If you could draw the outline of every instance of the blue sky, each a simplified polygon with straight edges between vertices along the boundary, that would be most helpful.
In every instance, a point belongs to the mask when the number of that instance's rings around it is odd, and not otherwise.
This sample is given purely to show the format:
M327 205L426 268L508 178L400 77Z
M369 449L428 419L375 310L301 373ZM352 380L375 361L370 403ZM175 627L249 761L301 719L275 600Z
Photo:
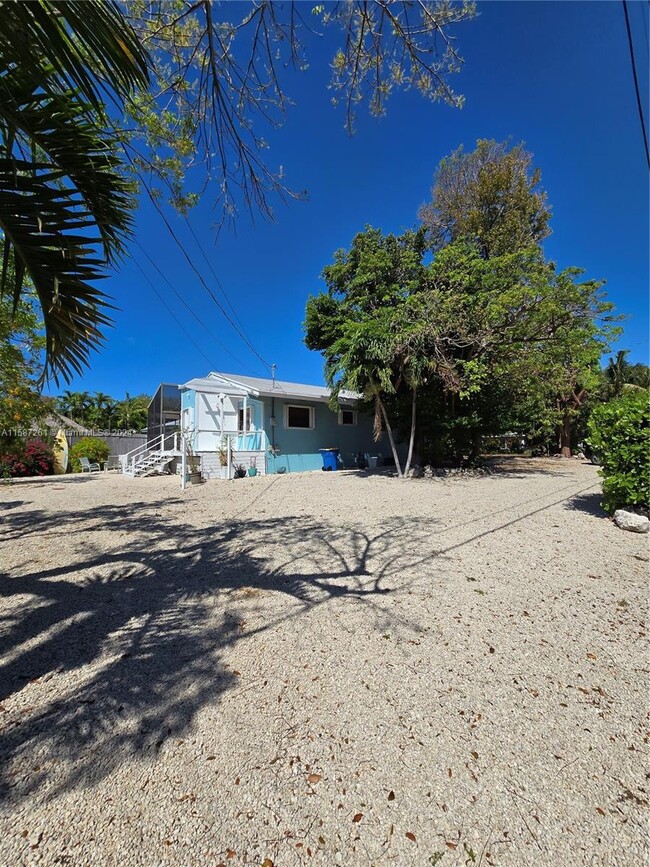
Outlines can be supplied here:
M192 224L251 344L265 361L276 364L278 379L322 383L322 359L302 346L302 324L307 297L324 289L319 275L337 248L346 247L366 223L396 233L417 224L417 209L427 198L438 161L462 143L470 150L478 137L523 141L534 154L553 210L552 231L545 252L560 265L584 267L587 277L606 279L608 296L628 318L619 348L630 349L630 360L648 362L648 173L634 91L621 2L479 2L479 17L457 28L458 46L467 63L452 84L467 98L462 111L426 101L413 92L393 95L385 118L374 119L361 112L353 138L343 130L343 112L330 106L328 66L336 41L309 42L310 69L287 78L287 91L294 101L283 129L269 134L268 163L283 166L289 186L309 192L307 202L278 203L274 224L241 216L234 231L223 229L217 241L209 193L191 215ZM201 328L135 246L132 252L194 342L189 340L129 258L103 285L118 306L105 348L92 357L92 368L67 387L77 390L104 391L119 397L125 393L153 392L160 381L180 383L213 370L265 376L269 372L227 323L196 278L152 207L143 204L137 219L137 239L212 334ZM629 11L645 108L648 104L647 3L630 2ZM215 281L182 220L172 213L167 216L218 297Z

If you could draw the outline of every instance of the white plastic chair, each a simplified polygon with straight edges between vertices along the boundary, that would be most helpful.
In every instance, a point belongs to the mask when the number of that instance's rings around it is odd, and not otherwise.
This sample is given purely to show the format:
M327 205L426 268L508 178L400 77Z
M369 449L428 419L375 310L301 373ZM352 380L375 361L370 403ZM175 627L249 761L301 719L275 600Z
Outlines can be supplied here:
M93 471L100 472L100 464L93 462L92 464L87 457L80 457L79 460L81 468L81 473L87 472L92 473Z

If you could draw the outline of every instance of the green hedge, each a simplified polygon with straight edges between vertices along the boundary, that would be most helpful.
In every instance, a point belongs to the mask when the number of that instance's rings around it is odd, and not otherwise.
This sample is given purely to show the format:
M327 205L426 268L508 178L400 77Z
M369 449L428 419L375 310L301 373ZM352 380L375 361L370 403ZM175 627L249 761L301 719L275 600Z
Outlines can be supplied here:
M88 458L90 462L106 461L110 453L110 447L106 442L98 438L90 437L84 437L72 446L69 453L72 471L75 472L80 472L80 465L79 458L84 457Z
M603 478L604 508L610 513L619 508L648 510L650 503L650 396L647 390L638 390L595 408L589 420L589 442L599 461Z

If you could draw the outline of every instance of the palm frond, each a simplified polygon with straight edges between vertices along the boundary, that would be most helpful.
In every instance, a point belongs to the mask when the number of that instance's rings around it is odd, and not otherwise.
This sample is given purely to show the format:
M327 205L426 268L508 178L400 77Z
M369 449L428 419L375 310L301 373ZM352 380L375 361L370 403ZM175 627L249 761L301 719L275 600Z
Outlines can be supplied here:
M105 311L110 308L106 296L93 285L104 276L105 259L97 256L95 239L91 233L94 223L93 217L75 197L75 189L56 185L63 180L61 173L47 170L47 165L37 164L38 173L34 174L34 163L0 157L0 226L14 251L17 279L14 288L14 300L19 297L22 287L22 274L29 273L42 308L46 334L46 368L43 376L51 376L58 385L60 377L67 379L87 365L90 351L98 347L102 340L101 328L111 324Z
M147 55L114 0L0 2L0 229L5 239L0 292L5 292L10 255L15 262L14 305L18 302L26 275L31 279L42 307L46 336L46 362L43 376L67 380L89 363L89 353L102 342L102 330L110 324L108 299L94 284L105 275L107 265L120 254L132 228L133 191L122 170L119 143L109 128L103 100L112 98L119 106L134 89L147 84Z
M18 66L25 74L42 75L43 58L53 66L53 82L59 90L75 90L97 112L102 112L104 99L110 99L148 84L147 54L114 0L34 0L23 2L3 0L0 4L2 23L0 30L0 61L3 71Z
M120 172L121 162L118 156L118 143L114 135L91 120L87 113L88 106L70 91L60 92L51 89L49 77L35 77L16 67L0 78L0 123L14 133L14 150L34 151L54 169L67 178L94 218L106 259L110 262L123 248L123 241L131 227L131 215L134 203L130 185Z

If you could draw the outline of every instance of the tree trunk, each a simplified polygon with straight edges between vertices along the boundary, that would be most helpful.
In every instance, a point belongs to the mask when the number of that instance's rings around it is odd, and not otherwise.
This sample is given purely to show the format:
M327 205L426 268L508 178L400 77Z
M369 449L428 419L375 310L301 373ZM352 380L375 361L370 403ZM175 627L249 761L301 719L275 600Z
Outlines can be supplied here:
M391 447L394 460L397 472L399 478L403 478L404 474L402 473L401 466L397 452L392 430L387 413L379 395L376 396L380 407Z
M416 389L415 386L412 390L412 408L411 427L409 447L407 458L404 471L404 476L407 477L409 472L414 449L416 425Z
M560 427L560 456L569 458L572 456L571 447L571 416L569 412L565 412Z
M468 459L468 463L472 463L477 460L481 453L482 437L481 431L475 428L472 432L472 447Z

